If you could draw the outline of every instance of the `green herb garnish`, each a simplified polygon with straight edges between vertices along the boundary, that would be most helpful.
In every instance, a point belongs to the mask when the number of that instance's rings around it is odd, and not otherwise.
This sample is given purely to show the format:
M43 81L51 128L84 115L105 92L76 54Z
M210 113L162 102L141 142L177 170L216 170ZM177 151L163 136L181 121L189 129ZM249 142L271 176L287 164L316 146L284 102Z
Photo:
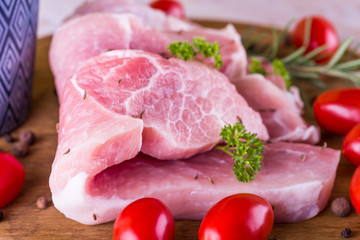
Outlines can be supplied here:
M360 87L360 61L356 56L356 51L360 46L358 43L353 49L349 49L354 38L349 38L342 42L333 56L326 65L318 64L315 60L326 48L326 46L321 46L305 54L306 47L310 37L311 24L307 23L305 27L304 46L294 49L290 52L286 51L280 51L284 45L288 45L287 50L290 46L287 43L291 35L289 29L294 20L291 20L281 31L277 31L274 27L270 33L266 33L254 34L255 29L251 28L243 34L242 40L245 48L249 56L257 57L261 57L270 63L276 59L280 59L288 72L294 85L298 86L300 91L301 96L304 101L307 112L312 116L312 109L309 97L302 87L302 82L309 83L322 90L326 90L327 86L323 79L324 76L340 79L349 85Z
M169 49L171 54L177 57L181 58L186 61L191 59L196 56L196 51L195 53L193 46L187 41L183 41L185 42L173 42L166 48Z
M206 58L214 57L214 64L217 69L221 68L223 64L220 53L220 47L218 43L217 42L211 43L207 42L205 38L199 37L194 37L193 40L193 45L192 45L187 41L181 42L177 41L173 42L167 47L172 55L180 58L186 61L192 59L197 56L195 55L201 54Z
M262 64L257 58L253 57L251 58L251 62L248 67L250 73L253 73L251 74L257 73L262 75L266 75L267 73L263 67L262 68Z
M272 64L274 69L274 73L280 75L284 80L286 87L287 90L289 90L292 83L291 78L289 73L285 67L283 62L282 61L278 59L274 59Z
M262 161L263 157L260 153L264 152L264 148L263 144L259 139L255 137L258 135L247 132L244 126L239 122L238 122L233 125L228 125L223 127L221 131L220 135L226 143L226 145L219 145L215 147L225 152L232 156L235 162L233 166L233 171L238 181L244 182L248 182L253 180L257 172L259 172L262 165Z
M273 73L276 74L280 75L283 79L285 83L286 87L286 88L288 91L292 83L291 78L289 73L285 67L283 62L282 61L278 59L274 59L272 63L272 64L274 71ZM250 73L257 73L265 76L266 75L268 74L264 68L263 69L262 64L256 57L252 57L251 60L251 62L248 68Z

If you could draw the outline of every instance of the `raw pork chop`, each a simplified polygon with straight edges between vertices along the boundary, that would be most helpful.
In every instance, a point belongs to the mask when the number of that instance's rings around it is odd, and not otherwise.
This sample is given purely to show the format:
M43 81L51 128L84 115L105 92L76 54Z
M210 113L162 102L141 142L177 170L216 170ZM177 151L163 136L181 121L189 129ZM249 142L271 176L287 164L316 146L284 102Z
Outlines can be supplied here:
M319 128L312 125L309 126L303 119L301 115L303 107L303 103L300 98L298 88L292 86L289 91L287 91L280 76L272 75L267 79L263 76L259 74L251 74L241 78L234 83L238 91L246 100L253 109L260 112L263 121L268 130L271 140L276 141L281 141L304 142L315 144L320 140L320 132Z
M69 104L68 101L76 96L80 102L93 99L103 107L117 114L137 117L142 119L144 126L142 145L141 151L159 159L176 159L189 157L195 154L210 150L222 140L219 134L225 124L237 122L239 117L248 131L258 134L259 138L266 140L268 136L266 129L262 122L260 114L252 110L241 96L237 93L235 88L222 73L198 61L183 61L179 59L165 59L159 55L136 50L119 50L108 52L87 61L79 68L72 79L84 93L84 101L80 93L73 92L66 97L61 105L61 120L67 130L70 123L64 123L63 119L69 119L69 109L73 108L74 103ZM72 118L76 119L75 114L82 114L81 109L71 113Z
M54 205L68 217L85 224L97 224L113 220L126 205L139 198L146 197L154 197L160 199L170 208L176 219L201 219L209 208L215 203L226 196L240 192L253 193L264 197L274 206L275 222L282 223L295 222L311 218L320 212L327 204L333 184L340 155L340 151L304 144L279 142L266 145L262 169L253 182L249 183L242 183L237 181L232 171L233 161L230 156L217 149L185 160L178 160L160 161L141 154L132 159L110 167L107 161L114 162L107 154L97 159L97 168L106 169L95 176L77 167L69 170L70 166L65 166L73 175L68 180L65 187L60 188L56 187L58 181L63 182L54 172L68 158L75 162L86 160L95 163L90 156L92 148L82 145L89 152L80 159L70 154L66 156L58 152L56 158L50 181Z
M166 14L160 10L151 8L148 4L138 2L129 0L95 0L93 1L88 1L83 4L72 14L70 18L72 18L92 13L130 13L140 18L142 22L153 27L161 31L177 31L190 30L199 27L197 24L184 20Z
M167 31L163 32L157 30L145 24L138 18L133 15L123 14L117 14L95 13L76 18L65 23L55 33L52 40L49 56L50 63L55 79L56 87L60 101L67 80L69 80L81 63L90 58L98 55L110 49L138 49L156 53L163 53L168 54L167 46L174 41L182 41L186 40L191 41L194 36L199 36L204 37L211 42L218 41L221 47L222 58L225 65L221 69L230 79L241 76L245 73L246 61L246 53L240 41L240 37L232 25L229 25L221 30L202 28L199 27L193 30L176 32ZM211 64L213 60L204 60Z

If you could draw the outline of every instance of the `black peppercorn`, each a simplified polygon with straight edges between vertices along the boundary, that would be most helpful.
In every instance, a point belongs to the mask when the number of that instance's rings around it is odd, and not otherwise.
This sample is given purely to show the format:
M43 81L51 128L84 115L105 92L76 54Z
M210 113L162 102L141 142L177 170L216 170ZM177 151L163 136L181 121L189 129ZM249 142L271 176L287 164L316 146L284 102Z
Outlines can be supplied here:
M15 156L20 157L24 157L28 155L29 151L29 145L25 142L20 141L16 143L15 143L13 148L14 154Z
M4 215L2 211L0 209L0 223L3 219Z
M26 142L28 145L32 145L35 141L35 135L32 131L28 130L27 130L20 132L19 140L22 142Z
M350 238L352 233L352 232L350 228L344 228L341 232L341 236L344 238Z
M343 197L339 197L335 199L334 199L331 204L331 210L333 213L335 215L339 217L344 217L348 215L351 210L351 206L349 201L345 198Z

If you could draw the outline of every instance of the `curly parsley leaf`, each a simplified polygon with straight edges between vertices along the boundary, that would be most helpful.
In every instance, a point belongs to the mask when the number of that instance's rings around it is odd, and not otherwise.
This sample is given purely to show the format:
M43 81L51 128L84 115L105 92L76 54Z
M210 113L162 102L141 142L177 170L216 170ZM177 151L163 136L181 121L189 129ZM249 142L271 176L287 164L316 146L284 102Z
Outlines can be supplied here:
M214 57L214 66L218 69L222 68L223 63L221 58L220 49L220 45L216 42L213 43L207 42L205 38L199 37L194 37L193 40L193 45L192 45L187 41L181 42L175 41L177 42L173 42L166 48L170 50L171 55L173 55L182 59L186 61L187 60L193 59L196 55L201 54L206 58Z
M257 73L262 75L266 75L268 73L265 70L262 66L262 64L257 58L253 57L251 58L251 62L248 68L250 73Z
M193 47L192 46L188 41L183 41L185 42L172 42L168 47L169 50L171 54L182 59L186 61L191 59L196 56L196 52L195 52Z
M279 75L284 79L287 90L289 90L289 89L292 84L291 78L289 73L285 67L283 62L282 61L278 59L274 59L272 65L273 63L274 73Z
M264 147L262 142L256 136L258 135L247 132L244 126L239 122L232 125L228 125L223 127L221 131L220 135L227 144L222 146L220 145L216 146L216 148L220 149L232 156L234 160L233 171L238 181L244 182L248 182L252 181L255 177L256 173L259 172L262 165L262 161L263 157L260 153L264 152Z
M287 91L288 90L289 90L292 83L290 74L285 67L283 61L282 61L278 59L274 59L272 62L272 64L274 71L273 73L276 74L280 75L283 79L285 83ZM252 57L251 60L251 61L248 67L249 71L249 73L257 73L265 76L266 75L268 74L262 65L262 64L256 57Z

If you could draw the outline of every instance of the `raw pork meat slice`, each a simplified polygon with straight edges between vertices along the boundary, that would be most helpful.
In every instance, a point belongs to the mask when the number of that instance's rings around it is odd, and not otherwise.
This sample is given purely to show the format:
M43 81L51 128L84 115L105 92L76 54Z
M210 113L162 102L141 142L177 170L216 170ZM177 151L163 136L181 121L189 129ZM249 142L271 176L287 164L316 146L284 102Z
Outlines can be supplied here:
M271 79L267 79L263 76L259 74L251 74L241 78L234 83L238 91L246 100L251 107L260 113L264 123L267 128L272 141L281 141L304 142L314 144L320 141L320 131L318 127L311 125L310 126L303 120L302 115L303 103L300 97L298 88L292 86L289 91L286 90L285 85L278 81L280 76L271 76Z
M87 172L77 169L73 176L62 189L52 187L56 182L62 180L52 174L50 183L54 205L68 217L84 224L97 224L113 220L126 205L139 198L146 197L154 197L160 199L170 208L176 219L201 219L209 208L219 200L229 195L242 192L253 193L264 197L274 206L275 222L280 223L295 222L311 218L324 209L327 204L333 185L340 156L340 152L329 148L322 149L321 147L304 144L279 142L265 145L263 167L252 183L242 183L237 181L232 171L233 161L230 156L217 149L185 160L178 160L160 161L141 154L132 159L110 167L95 176L91 176ZM99 165L107 165L106 161L112 161L106 155L103 160L98 159ZM54 166L59 165L65 156L60 154Z
M204 37L211 42L218 41L221 47L222 57L224 64L221 70L231 79L245 74L246 60L246 53L240 41L240 37L232 25L229 25L221 30L202 28L197 28L193 30L176 32L167 31L163 32L157 30L145 24L138 18L133 15L125 14L117 14L95 13L76 18L67 22L60 27L55 33L52 40L49 55L50 65L55 78L55 82L60 102L67 79L69 80L81 63L90 58L98 55L110 49L138 49L160 54L162 53L169 54L166 48L172 41L182 41L186 40L191 41L193 37L198 36ZM212 60L206 59L207 63L212 63Z
M258 134L259 138L266 140L268 136L266 129L262 122L260 114L252 110L238 93L235 88L222 73L198 61L184 61L175 58L165 59L159 55L137 50L119 50L108 52L88 60L77 71L73 78L81 90L86 92L85 102L89 98L93 99L100 105L116 114L131 116L142 118L144 125L142 145L141 151L159 159L173 159L186 158L198 153L210 150L222 140L219 134L224 124L235 123L240 118L248 131ZM60 106L67 110L73 108L66 102L74 96L67 96ZM82 101L81 96L77 97Z
M120 163L125 160L133 158L139 153L142 143L143 121L139 119L128 116L116 114L97 103L93 98L89 97L83 100L84 92L75 81L71 81L67 90L64 96L66 99L60 107L60 114L58 136L58 144L50 178L50 184L53 192L60 191L80 172L86 173L90 176L95 176L101 171L113 165Z
M183 20L166 14L160 10L151 8L148 4L138 2L129 0L95 0L86 2L79 7L70 17L70 19L75 17L84 15L92 13L130 13L140 18L142 22L153 27L161 31L177 31L190 30L200 26L189 21Z

